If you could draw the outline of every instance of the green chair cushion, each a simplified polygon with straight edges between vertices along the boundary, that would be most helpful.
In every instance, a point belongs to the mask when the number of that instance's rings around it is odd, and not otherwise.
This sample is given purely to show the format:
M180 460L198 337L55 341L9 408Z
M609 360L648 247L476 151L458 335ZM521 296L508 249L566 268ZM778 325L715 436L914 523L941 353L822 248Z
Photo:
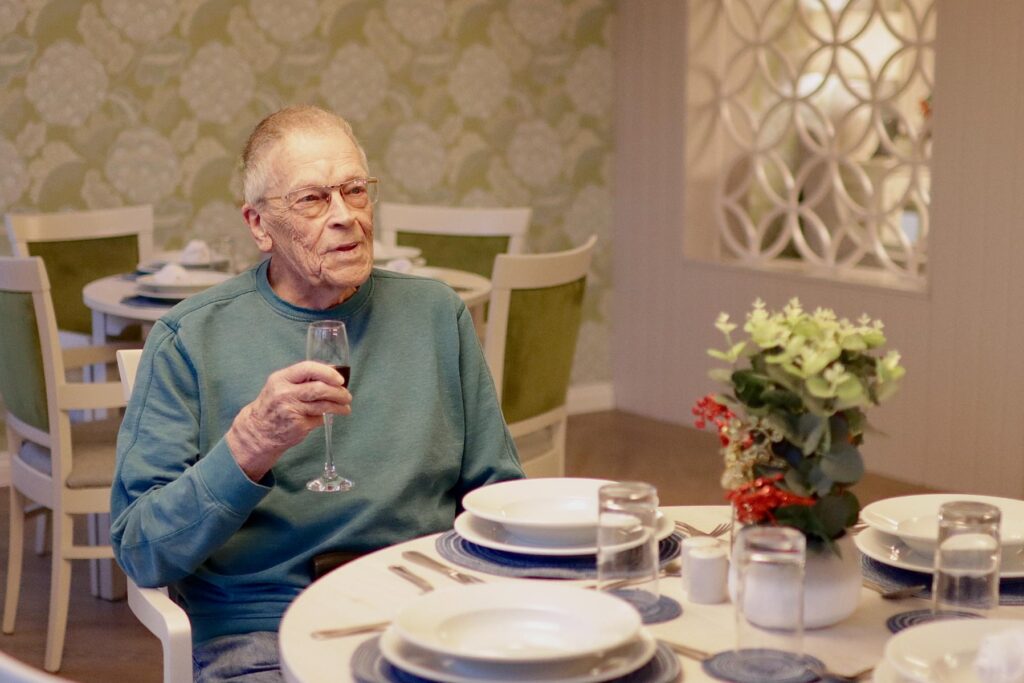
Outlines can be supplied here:
M475 236L410 233L398 231L396 235L396 243L403 246L419 247L428 266L450 268L476 273L487 278L491 277L496 256L507 252L510 238L506 236Z
M43 431L48 431L49 425L46 399L45 380L40 342L31 293L2 291L0 295L0 349L0 392L9 411L22 421Z
M82 300L82 289L89 282L105 276L133 271L138 266L138 238L134 235L103 238L28 243L29 255L41 257L44 262L51 285L51 292L58 329L87 334L91 333L91 313Z
M502 408L506 421L511 424L552 410L565 404L582 314L582 305L585 289L585 277L573 282L548 288L512 290L503 369Z

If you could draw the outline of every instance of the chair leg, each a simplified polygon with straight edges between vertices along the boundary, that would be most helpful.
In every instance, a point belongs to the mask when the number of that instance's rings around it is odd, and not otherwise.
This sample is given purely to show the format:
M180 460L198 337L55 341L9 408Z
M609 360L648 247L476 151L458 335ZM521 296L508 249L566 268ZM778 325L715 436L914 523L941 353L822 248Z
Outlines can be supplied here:
M44 669L50 672L55 672L59 670L61 663L67 623L70 592L71 568L71 560L66 559L66 554L71 547L73 526L71 516L54 510L53 521L51 580L51 589L46 646L44 660Z
M9 525L9 548L7 570L6 592L2 625L2 632L8 634L13 633L18 603L20 595L20 584L22 572L23 547L24 541L24 522L26 499L18 490L10 486L9 491L10 514Z
M50 514L49 510L42 510L36 517L35 542L35 546L34 551L37 556L42 556L46 554L47 550L47 543L49 534Z

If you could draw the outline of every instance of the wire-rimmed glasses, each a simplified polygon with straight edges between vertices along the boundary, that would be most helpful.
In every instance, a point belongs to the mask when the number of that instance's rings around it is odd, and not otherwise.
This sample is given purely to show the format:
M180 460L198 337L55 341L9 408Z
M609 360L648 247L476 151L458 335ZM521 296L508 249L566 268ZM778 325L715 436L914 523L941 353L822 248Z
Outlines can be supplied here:
M345 325L340 321L317 321L310 324L307 331L306 359L329 365L344 378L345 386L349 387L350 375L350 366L349 347ZM333 460L332 435L333 414L326 413L323 415L326 450L324 468L320 475L307 483L307 489L316 492L340 492L347 491L353 487L353 482L337 473Z
M363 209L377 202L379 191L379 179L375 177L351 179L340 184L331 186L319 185L302 187L279 196L265 197L264 201L278 200L283 202L286 207L307 218L317 218L323 215L331 204L334 192L337 191L346 205L353 209Z

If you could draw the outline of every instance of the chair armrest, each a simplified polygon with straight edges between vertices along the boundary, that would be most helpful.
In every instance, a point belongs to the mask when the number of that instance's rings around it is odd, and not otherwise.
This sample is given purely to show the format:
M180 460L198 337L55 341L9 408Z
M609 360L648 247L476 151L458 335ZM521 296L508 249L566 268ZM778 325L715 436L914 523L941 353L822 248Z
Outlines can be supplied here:
M115 351L122 349L138 348L138 344L126 343L113 343L111 344L62 348L63 361L66 368L73 368L102 363L112 363L116 361Z
M192 647L191 626L187 614L162 589L150 588L139 588L130 578L127 583L127 598L131 611L144 626L162 642L164 662L164 681L176 683L192 683Z
M123 394L123 389L120 382L86 383L76 383L59 384L57 388L57 398L58 408L62 410L76 410L123 407L127 404Z

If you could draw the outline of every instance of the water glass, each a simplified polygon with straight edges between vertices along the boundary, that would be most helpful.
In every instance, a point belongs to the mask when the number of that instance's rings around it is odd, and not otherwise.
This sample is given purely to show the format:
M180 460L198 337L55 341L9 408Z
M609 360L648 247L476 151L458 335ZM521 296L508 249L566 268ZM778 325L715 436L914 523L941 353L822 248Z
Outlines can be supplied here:
M658 498L655 486L642 482L623 482L602 486L598 493L597 573L599 590L612 590L642 611L655 608L660 598L658 582L659 566L658 546L656 537Z
M985 503L969 501L954 501L943 504L940 508L938 520L939 529L938 542L934 556L933 591L933 612L968 612L983 617L998 606L1000 561L1001 555L1000 532L1001 512L998 507Z
M736 647L740 654L748 654L741 659L756 669L758 652L780 651L797 655L788 660L794 668L794 675L799 675L805 666L801 660L803 653L803 604L806 539L801 531L787 527L747 525L736 533L733 549L733 561L736 573L735 610L737 642Z

